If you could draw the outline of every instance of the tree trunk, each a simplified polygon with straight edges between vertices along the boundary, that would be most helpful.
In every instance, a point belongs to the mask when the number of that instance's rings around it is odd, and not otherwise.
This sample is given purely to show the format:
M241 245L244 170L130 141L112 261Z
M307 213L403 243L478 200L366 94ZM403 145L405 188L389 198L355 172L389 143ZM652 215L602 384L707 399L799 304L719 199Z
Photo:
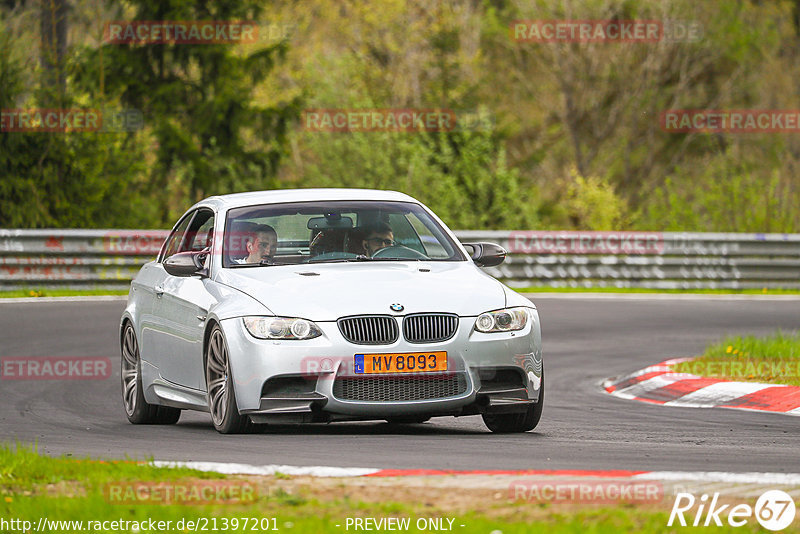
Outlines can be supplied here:
M52 102L62 102L66 91L65 83L64 60L66 55L68 26L67 17L68 9L67 0L41 0L41 37L40 58L43 74L42 81L43 97Z

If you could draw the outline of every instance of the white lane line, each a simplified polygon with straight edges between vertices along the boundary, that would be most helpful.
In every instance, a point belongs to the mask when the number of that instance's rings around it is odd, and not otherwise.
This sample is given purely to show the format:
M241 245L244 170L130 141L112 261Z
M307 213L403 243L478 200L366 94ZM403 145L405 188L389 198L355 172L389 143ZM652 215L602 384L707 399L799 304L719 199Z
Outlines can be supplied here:
M666 374L675 374L672 369L671 365L693 359L691 358L678 358L642 369L632 373L618 377L606 379L602 382L602 387L605 389L609 387L616 386L637 377L656 372ZM694 375L682 374L686 378L699 378ZM616 391L610 393L616 393Z
M658 364L653 366L647 367L636 372L625 376L623 379L624 380L635 377L644 375L653 372L662 372L666 373L671 371L672 369L670 366Z
M656 471L634 475L630 478L639 479L670 481L691 481L754 484L777 485L800 485L800 474L794 473L767 473L749 472L743 473L721 472L689 472L667 471Z
M150 464L156 467L182 467L207 472L213 472L225 474L262 475L273 475L277 473L294 476L337 477L353 477L362 476L378 472L381 469L369 468L349 468L318 466L265 465L261 466L233 463L208 462L190 461L186 462L176 461L154 461Z
M691 361L697 358L697 356L692 357L687 357L673 358L660 363L659 366L665 366L670 367L677 364L686 362Z
M127 301L127 295L99 295L95 296L81 296L59 297L35 297L13 298L0 298L0 304L40 303L78 302Z
M702 388L671 401L665 403L666 406L675 406L704 408L713 407L726 403L738 398L773 386L768 384L733 382L719 382Z
M667 386L671 385L676 382L687 379L686 375L676 374L660 375L643 381L623 389L618 390L610 393L613 395L628 399L634 399L652 391Z
M786 412L786 413L790 415L800 416L800 407L799 407Z

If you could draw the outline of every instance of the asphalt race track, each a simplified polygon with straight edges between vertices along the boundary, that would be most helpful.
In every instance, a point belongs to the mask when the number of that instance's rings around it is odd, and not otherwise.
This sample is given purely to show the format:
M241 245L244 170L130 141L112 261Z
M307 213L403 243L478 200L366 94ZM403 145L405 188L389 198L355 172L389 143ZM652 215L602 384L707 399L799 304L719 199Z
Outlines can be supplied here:
M566 298L534 298L541 315L547 373L546 403L542 422L534 432L515 435L491 435L478 416L434 419L426 424L401 427L379 422L269 427L255 435L223 436L215 432L206 413L185 412L176 427L134 426L127 423L121 403L119 377L118 321L125 302L0 303L0 357L110 356L114 365L111 379L95 381L28 381L0 380L0 433L3 441L38 442L39 450L51 454L69 453L80 456L170 460L203 460L260 464L311 465L387 468L481 469L613 469L757 472L800 472L800 457L797 453L800 417L719 409L670 408L614 398L601 391L600 380L670 358L693 355L724 334L766 334L778 327L791 331L800 327L800 300L608 298L598 299L570 296Z

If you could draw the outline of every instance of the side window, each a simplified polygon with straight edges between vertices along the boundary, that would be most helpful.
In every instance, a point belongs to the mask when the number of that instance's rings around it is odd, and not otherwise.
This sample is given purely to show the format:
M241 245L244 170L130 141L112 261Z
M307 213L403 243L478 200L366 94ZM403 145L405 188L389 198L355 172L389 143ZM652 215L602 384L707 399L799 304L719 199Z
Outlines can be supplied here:
M190 213L185 216L175 230L169 236L163 249L163 254L160 259L161 262L170 256L178 252L185 233L192 219L194 214Z
M180 248L180 252L191 251L201 251L206 248L211 246L213 236L214 216L212 210L200 209L193 219L186 234L186 238Z

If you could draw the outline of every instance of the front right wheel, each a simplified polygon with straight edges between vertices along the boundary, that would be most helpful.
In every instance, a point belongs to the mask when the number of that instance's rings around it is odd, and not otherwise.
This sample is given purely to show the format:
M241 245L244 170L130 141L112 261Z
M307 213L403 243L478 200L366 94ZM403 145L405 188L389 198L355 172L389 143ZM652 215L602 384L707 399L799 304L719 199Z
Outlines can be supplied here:
M216 324L209 337L206 352L206 376L208 405L214 427L219 432L223 434L233 434L249 432L254 426L248 416L239 414L234 390L228 350L221 328Z
M544 401L544 371L542 368L542 374L538 402L529 406L524 412L504 414L482 414L484 423L492 432L499 433L513 433L530 431L536 427L540 420L542 413Z

